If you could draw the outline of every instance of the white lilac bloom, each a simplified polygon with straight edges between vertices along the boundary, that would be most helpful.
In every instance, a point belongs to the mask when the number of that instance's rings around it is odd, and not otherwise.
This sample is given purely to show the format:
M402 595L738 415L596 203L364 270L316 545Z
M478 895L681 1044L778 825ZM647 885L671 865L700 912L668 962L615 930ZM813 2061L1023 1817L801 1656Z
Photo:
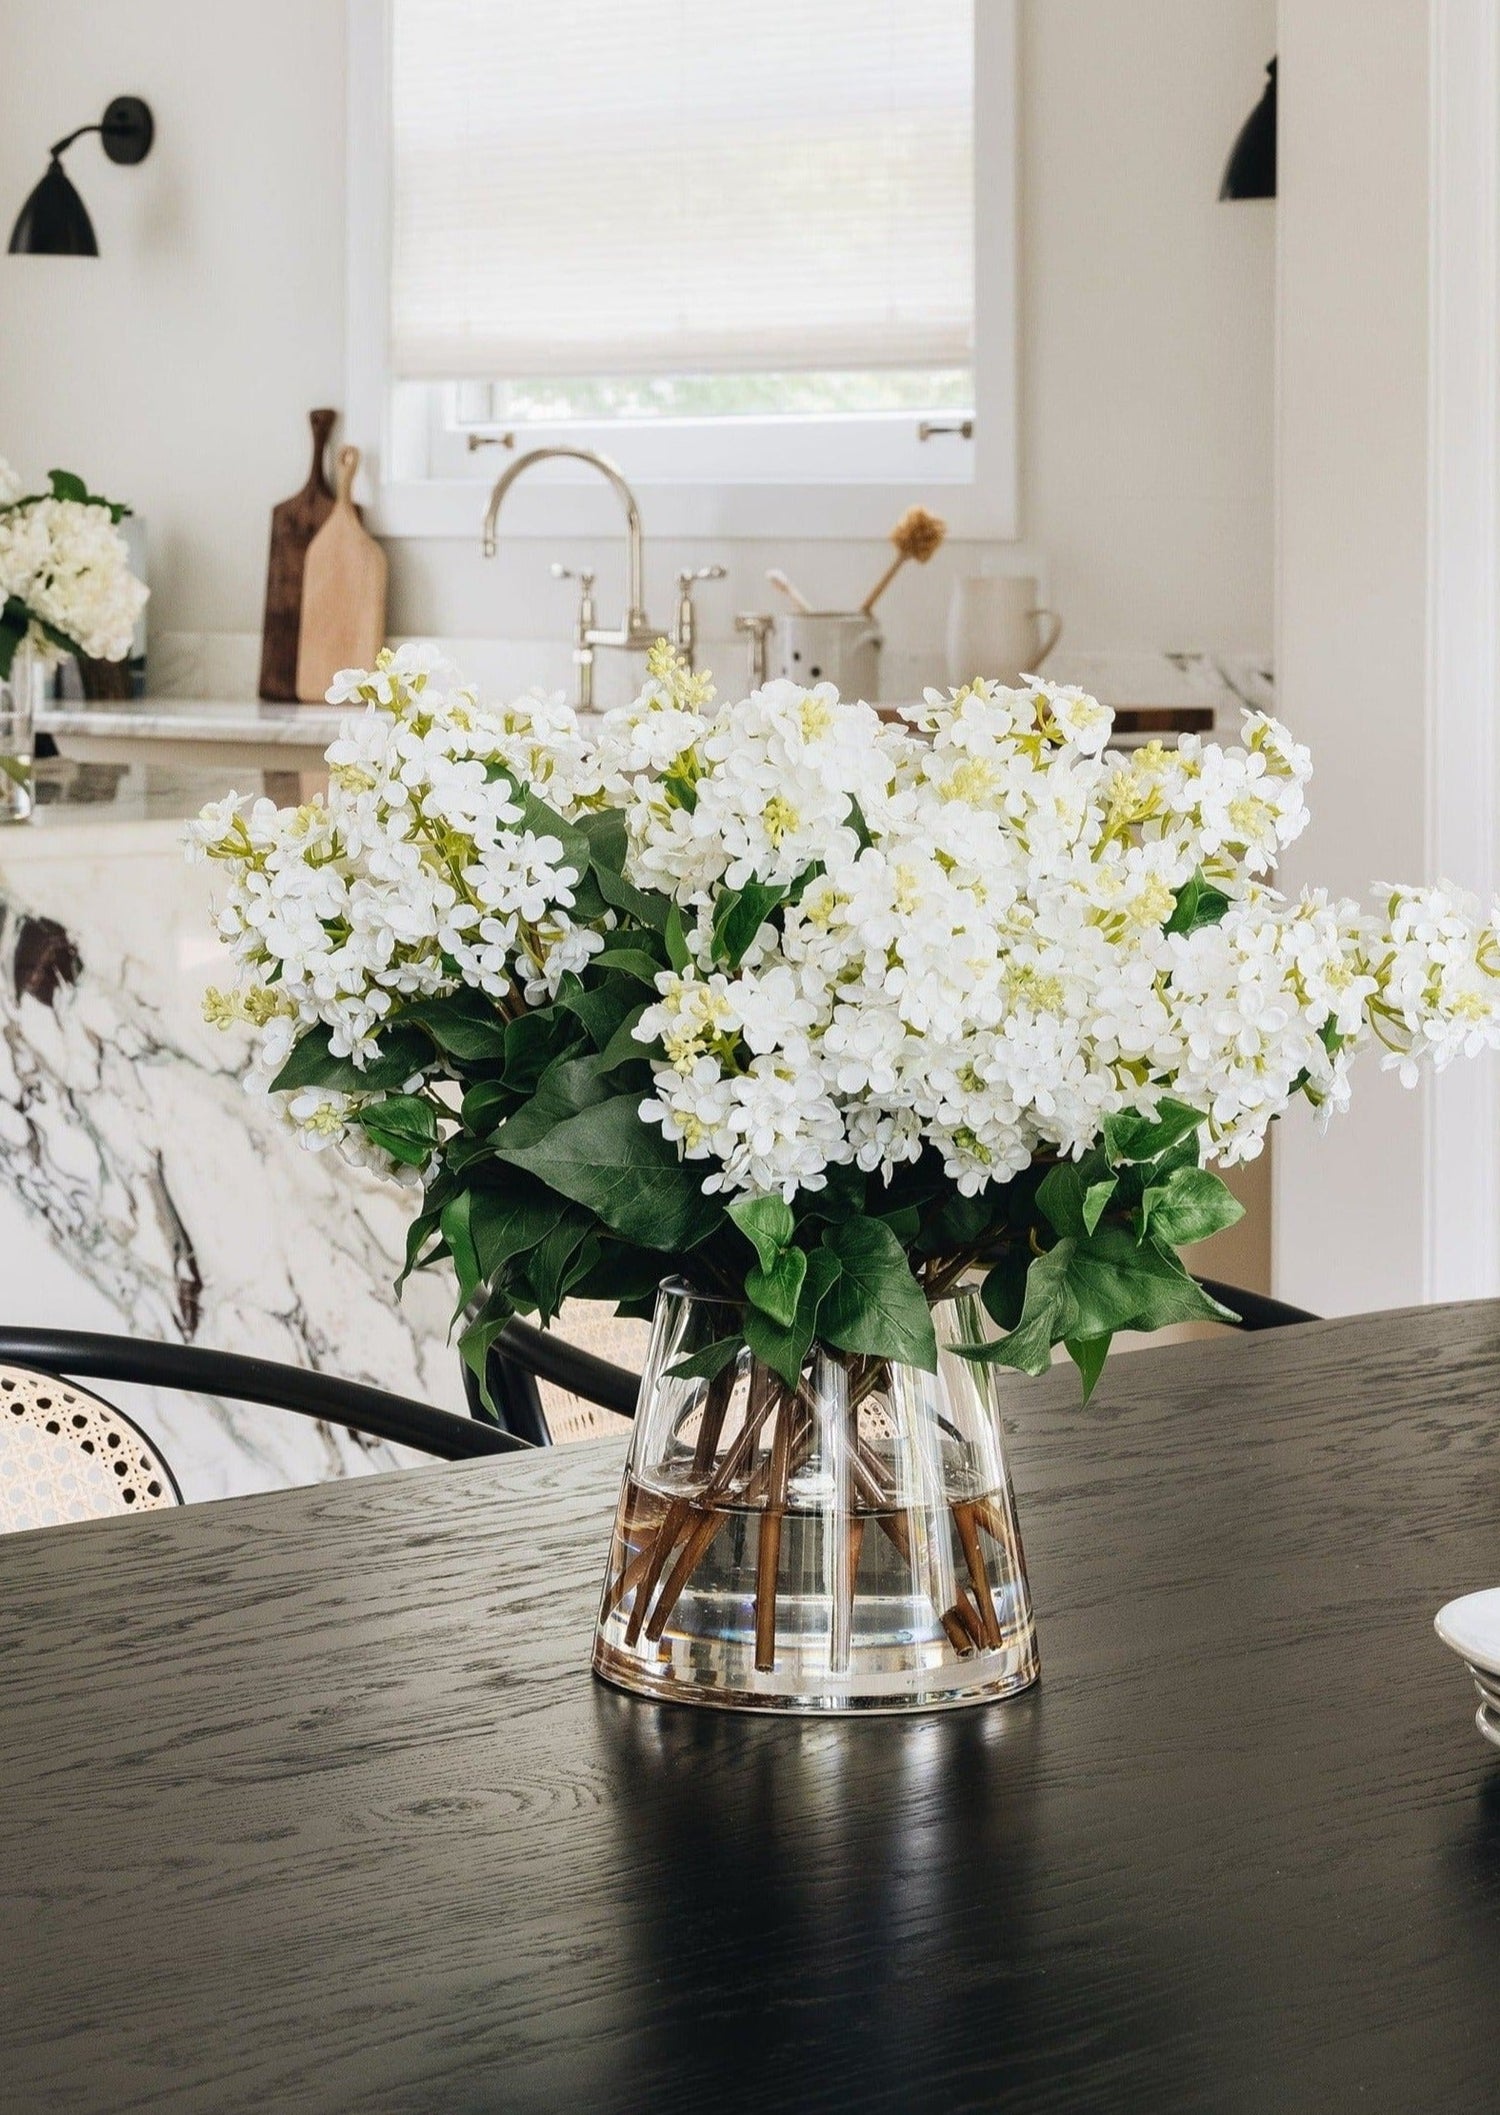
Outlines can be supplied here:
M434 648L411 643L337 679L330 695L350 709L329 762L329 794L293 810L229 798L190 826L191 849L228 877L217 923L240 968L237 992L210 994L210 1017L251 1026L263 1086L312 1027L358 1072L376 1060L410 1002L473 991L507 1021L609 975L620 912L598 890L583 825L613 828L623 888L675 906L677 965L641 990L634 1040L654 1082L638 1113L696 1169L709 1195L816 1193L842 1165L886 1176L931 1148L963 1195L1007 1182L1037 1157L1084 1154L1110 1116L1176 1098L1204 1111L1203 1156L1227 1163L1255 1157L1271 1122L1299 1097L1331 1112L1346 1104L1350 1057L1373 1040L1402 1077L1500 1043L1500 953L1495 913L1453 887L1391 889L1376 913L1313 891L1288 902L1265 878L1305 825L1309 754L1269 716L1247 713L1240 743L1151 743L1127 756L1109 751L1110 713L1080 690L1033 679L1017 690L986 681L934 692L895 726L824 686L773 682L729 704L661 645L636 700L587 726L560 699L533 693L502 707L484 704ZM377 1098L314 1088L285 1099L302 1139L386 1164L354 1119ZM747 926L726 953L722 934L731 913Z

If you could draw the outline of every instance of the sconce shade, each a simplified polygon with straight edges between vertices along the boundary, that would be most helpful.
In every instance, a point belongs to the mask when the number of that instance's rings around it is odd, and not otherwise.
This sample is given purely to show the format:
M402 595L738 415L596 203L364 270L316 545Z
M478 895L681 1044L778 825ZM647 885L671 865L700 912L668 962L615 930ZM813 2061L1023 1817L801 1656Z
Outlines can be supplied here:
M21 209L10 237L9 249L12 254L98 256L98 246L95 232L84 202L59 161L55 156Z
M1220 201L1275 198L1277 190L1277 61L1274 57L1267 66L1268 82L1260 100L1243 125L1226 163L1219 194Z
M154 120L149 106L137 96L117 96L110 101L100 122L83 126L52 144L48 169L25 203L12 230L9 246L11 254L98 256L97 238L84 202L62 166L61 155L79 139L89 134L99 134L105 155L116 165L133 166L147 158L154 139Z

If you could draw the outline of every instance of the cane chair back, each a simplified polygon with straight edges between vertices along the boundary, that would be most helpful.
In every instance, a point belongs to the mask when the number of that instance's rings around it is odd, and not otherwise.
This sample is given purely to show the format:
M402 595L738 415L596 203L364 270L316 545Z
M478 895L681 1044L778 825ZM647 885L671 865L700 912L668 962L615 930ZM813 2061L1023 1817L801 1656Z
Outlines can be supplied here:
M71 1384L20 1367L0 1365L0 1533L167 1508L183 1502L175 1476L149 1439L123 1412Z

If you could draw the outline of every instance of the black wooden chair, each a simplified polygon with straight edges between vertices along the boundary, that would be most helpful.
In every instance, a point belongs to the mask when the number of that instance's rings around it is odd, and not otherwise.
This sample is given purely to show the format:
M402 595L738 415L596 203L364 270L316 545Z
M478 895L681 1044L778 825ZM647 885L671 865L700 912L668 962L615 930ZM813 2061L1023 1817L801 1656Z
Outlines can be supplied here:
M195 1347L90 1333L0 1326L0 1531L181 1504L178 1480L154 1443L123 1411L71 1383L82 1378L144 1385L272 1406L407 1446L442 1460L458 1460L528 1450L527 1439L486 1420L465 1418L386 1391L276 1362Z
M555 1440L558 1397L596 1406L612 1419L634 1417L640 1374L571 1341L566 1335L512 1320L490 1350L486 1373L491 1400L505 1429L534 1445L550 1445ZM1247 1333L1319 1320L1307 1310L1205 1277L1197 1282L1214 1298L1240 1316L1236 1327ZM486 1415L477 1378L466 1367L465 1386L474 1417Z

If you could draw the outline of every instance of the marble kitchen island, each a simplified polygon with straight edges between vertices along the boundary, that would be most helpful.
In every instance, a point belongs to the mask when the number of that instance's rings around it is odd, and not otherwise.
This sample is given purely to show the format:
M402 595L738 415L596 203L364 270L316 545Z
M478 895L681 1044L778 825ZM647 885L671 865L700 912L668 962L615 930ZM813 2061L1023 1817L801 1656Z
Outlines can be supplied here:
M157 779L134 769L111 800L43 806L35 822L0 832L0 1297L8 1323L130 1333L282 1359L395 1389L450 1408L464 1407L457 1354L445 1343L451 1292L441 1276L410 1282L400 1303L393 1294L410 1208L407 1194L296 1144L265 1103L242 1090L243 1040L202 1023L201 995L227 968L211 925L215 870L185 863L182 821L200 800L253 773ZM402 1451L279 1412L120 1389L111 1391L158 1437L189 1498L225 1495L398 1464Z

